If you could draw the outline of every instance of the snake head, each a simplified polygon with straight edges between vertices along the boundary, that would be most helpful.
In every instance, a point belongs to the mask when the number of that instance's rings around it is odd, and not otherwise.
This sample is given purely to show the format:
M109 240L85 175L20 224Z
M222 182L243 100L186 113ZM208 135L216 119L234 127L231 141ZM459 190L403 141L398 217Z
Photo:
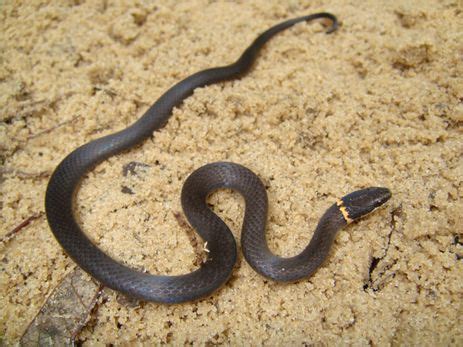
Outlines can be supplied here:
M349 194L340 199L337 204L347 222L349 223L371 212L385 203L390 199L391 193L389 189L380 187L370 187L368 188L356 191Z

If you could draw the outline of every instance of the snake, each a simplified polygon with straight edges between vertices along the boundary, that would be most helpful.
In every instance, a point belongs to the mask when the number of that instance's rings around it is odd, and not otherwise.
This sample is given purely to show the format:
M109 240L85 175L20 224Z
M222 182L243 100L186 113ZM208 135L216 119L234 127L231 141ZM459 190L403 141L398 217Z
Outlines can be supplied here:
M211 295L230 278L237 260L237 246L234 236L225 222L212 211L206 201L209 195L219 189L229 188L237 191L244 197L245 211L241 234L241 248L245 259L256 272L277 282L295 282L311 276L321 265L327 257L336 235L340 229L384 204L391 196L390 189L379 187L370 187L353 192L336 201L321 217L310 241L300 254L292 257L281 257L273 253L268 246L265 233L268 210L268 200L265 186L256 174L240 164L228 162L217 162L204 165L189 175L184 184L181 193L181 204L188 222L207 245L208 257L198 268L188 274L174 275L153 274L130 267L114 259L95 245L78 224L75 212L75 196L83 177L97 165L106 159L139 144L165 125L172 114L173 108L178 106L198 88L215 83L239 78L249 71L266 42L278 33L298 23L321 19L330 20L331 25L325 32L331 33L338 29L338 20L332 13L321 12L283 21L260 34L235 62L225 66L206 69L196 73L178 82L158 98L138 120L122 130L91 141L75 149L60 162L53 172L48 183L45 196L45 210L49 226L56 239L71 259L90 275L105 286L138 300L172 304L194 301Z

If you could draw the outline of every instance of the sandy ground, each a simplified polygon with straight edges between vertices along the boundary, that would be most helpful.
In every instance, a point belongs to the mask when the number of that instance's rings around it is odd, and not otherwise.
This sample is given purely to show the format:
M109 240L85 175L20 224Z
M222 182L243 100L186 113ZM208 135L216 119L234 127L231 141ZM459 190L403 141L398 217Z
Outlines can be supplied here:
M175 217L181 210L179 199L182 183L191 171L210 161L227 160L243 164L258 174L267 185L270 203L268 238L273 251L283 256L295 255L305 247L321 214L337 198L353 190L372 185L389 187L394 194L387 206L340 232L327 262L312 278L289 285L275 284L257 275L240 256L232 279L214 295L199 302L171 306L133 302L106 288L75 339L86 344L123 344L137 341L174 344L293 345L462 345L463 205L463 3L459 1L279 1L257 0L244 2L200 1L71 1L2 2L0 9L0 146L1 150L0 253L0 332L3 345L17 342L52 293L75 267L51 235L44 214L44 193L50 173L65 155L80 144L128 126L170 85L200 69L232 63L259 32L284 19L320 11L331 11L343 22L337 34L325 35L321 23L301 24L274 38L265 48L252 71L241 79L196 90L174 113L167 125L141 146L100 164L84 181L77 197L77 209L83 228L100 247L119 260L154 273L177 274L188 272L197 266L198 247L187 227ZM212 196L210 202L239 238L244 204L237 194L224 191ZM124 168L132 162L144 163L124 176Z

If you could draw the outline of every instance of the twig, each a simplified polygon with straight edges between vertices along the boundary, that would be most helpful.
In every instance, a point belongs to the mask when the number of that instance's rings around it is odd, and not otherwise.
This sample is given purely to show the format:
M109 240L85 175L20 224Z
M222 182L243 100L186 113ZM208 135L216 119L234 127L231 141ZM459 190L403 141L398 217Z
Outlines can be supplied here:
M57 124L52 127L38 132L29 136L28 135L28 140L32 139L51 132L56 129L69 123L71 123L75 121L76 119L80 118L80 115L76 115L70 119Z
M382 272L378 274L376 280L373 280L372 277L373 272L377 267L380 261L386 258L388 253L391 241L392 234L397 230L397 223L396 218L399 218L402 214L402 202L400 205L390 212L391 217L390 226L390 231L387 237L387 241L384 250L384 254L378 258L373 256L370 266L369 271L369 275L367 283L363 287L365 291L369 288L376 292L376 291L380 290L378 282L381 277L388 269L392 267L395 263L391 265L385 267Z
M14 228L0 239L0 242L6 242L8 241L21 230L27 226L33 221L39 218L44 215L44 212L40 212L30 216L23 221Z
M52 172L48 171L43 171L35 173L31 172L28 172L12 168L0 168L0 175L9 174L13 174L21 178L28 179L41 178L45 178L50 176Z

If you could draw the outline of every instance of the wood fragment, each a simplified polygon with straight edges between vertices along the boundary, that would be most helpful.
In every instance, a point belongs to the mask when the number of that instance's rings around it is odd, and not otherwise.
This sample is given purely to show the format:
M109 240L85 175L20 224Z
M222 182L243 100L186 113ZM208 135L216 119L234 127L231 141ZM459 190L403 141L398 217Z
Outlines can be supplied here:
M65 277L57 288L52 292L38 313L32 321L21 338L20 343L21 346L31 346L54 345L58 346L71 345L75 345L77 337L88 322L97 309L99 300L102 294L103 286L97 283L80 268L77 268Z
M130 174L131 175L139 176L139 172L137 172L137 169L140 168L143 170L145 170L148 168L150 168L150 165L140 162L132 161L128 163L124 165L123 164L123 168L122 173L124 177L126 177Z

